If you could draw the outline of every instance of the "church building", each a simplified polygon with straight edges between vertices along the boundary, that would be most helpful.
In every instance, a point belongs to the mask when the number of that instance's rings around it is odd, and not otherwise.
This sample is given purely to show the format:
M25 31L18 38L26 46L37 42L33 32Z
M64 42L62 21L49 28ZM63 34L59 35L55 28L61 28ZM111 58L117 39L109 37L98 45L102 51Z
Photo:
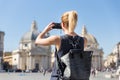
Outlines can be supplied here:
M17 69L28 70L32 70L34 69L39 70L43 68L46 69L50 68L51 64L50 65L51 57L51 46L47 46L35 45L35 40L37 37L39 33L37 26L35 21L34 20L29 31L24 34L21 38L19 45L19 48L18 49L13 51L12 54L12 61L13 69ZM50 35L48 34L44 37L48 37Z
M97 68L95 69L101 70L103 67L103 57L104 53L102 48L99 48L99 44L96 39L93 35L88 33L85 25L84 25L82 29L82 31L81 36L85 37L87 40L87 47L86 48L92 51L93 51L92 62L92 68Z

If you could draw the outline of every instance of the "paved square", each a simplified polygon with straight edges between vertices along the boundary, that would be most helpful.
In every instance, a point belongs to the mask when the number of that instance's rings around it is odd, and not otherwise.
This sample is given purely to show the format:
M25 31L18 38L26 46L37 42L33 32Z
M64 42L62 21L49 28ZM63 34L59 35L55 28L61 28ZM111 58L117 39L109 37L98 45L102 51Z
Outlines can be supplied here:
M41 73L0 73L0 80L49 80L50 76L50 73L46 74L45 76Z
M49 80L51 75L50 73L47 73L44 77L43 73L0 73L0 80ZM110 73L106 72L108 73L104 72L99 72L95 77L91 76L90 79L91 80L118 80L118 78L107 78L104 76L112 73L108 72Z

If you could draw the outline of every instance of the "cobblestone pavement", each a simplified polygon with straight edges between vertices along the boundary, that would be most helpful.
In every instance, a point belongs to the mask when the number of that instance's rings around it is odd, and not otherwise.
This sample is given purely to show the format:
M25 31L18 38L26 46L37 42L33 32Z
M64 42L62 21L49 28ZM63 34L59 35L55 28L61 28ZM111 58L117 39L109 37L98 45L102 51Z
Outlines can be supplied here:
M109 72L98 72L98 73L94 78L91 74L90 80L119 80L118 77L115 77L111 78L111 74L113 73Z
M45 76L41 73L0 73L0 80L49 80L50 77L50 73L47 73ZM91 74L90 80L119 80L116 78L110 78L109 75L111 73L99 72L94 78ZM107 78L105 77L107 74Z
M44 77L42 73L0 73L0 80L49 80L50 74L50 73L45 75Z

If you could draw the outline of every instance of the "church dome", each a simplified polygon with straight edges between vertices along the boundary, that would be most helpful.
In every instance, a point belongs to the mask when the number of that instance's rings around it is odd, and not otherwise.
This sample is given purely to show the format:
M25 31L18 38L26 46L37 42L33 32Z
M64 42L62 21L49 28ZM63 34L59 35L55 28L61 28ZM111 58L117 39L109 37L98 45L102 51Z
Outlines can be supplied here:
M87 31L85 25L84 25L82 29L82 33L81 36L85 37L87 40L87 46L93 46L91 47L95 46L93 47L98 47L99 44L98 43L95 37L91 34L87 33Z
M37 37L39 33L36 26L36 22L34 20L31 26L31 30L27 32L22 36L21 41L22 42L35 40Z

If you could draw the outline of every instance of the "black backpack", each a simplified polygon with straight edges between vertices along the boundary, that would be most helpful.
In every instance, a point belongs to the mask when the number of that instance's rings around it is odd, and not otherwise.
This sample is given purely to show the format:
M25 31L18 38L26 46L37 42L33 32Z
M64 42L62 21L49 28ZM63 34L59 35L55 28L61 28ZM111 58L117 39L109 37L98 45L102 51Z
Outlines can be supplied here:
M72 43L73 46L73 49L70 49L69 52L64 55L60 59L56 53L57 57L58 71L58 78L60 78L57 80L61 80L60 79L63 80L89 80L91 69L92 52L93 51L81 51L81 49L76 49L76 45L80 44L77 42L81 39L80 38L79 36L78 39L74 44L72 40L68 40ZM63 65L64 63L65 67Z

